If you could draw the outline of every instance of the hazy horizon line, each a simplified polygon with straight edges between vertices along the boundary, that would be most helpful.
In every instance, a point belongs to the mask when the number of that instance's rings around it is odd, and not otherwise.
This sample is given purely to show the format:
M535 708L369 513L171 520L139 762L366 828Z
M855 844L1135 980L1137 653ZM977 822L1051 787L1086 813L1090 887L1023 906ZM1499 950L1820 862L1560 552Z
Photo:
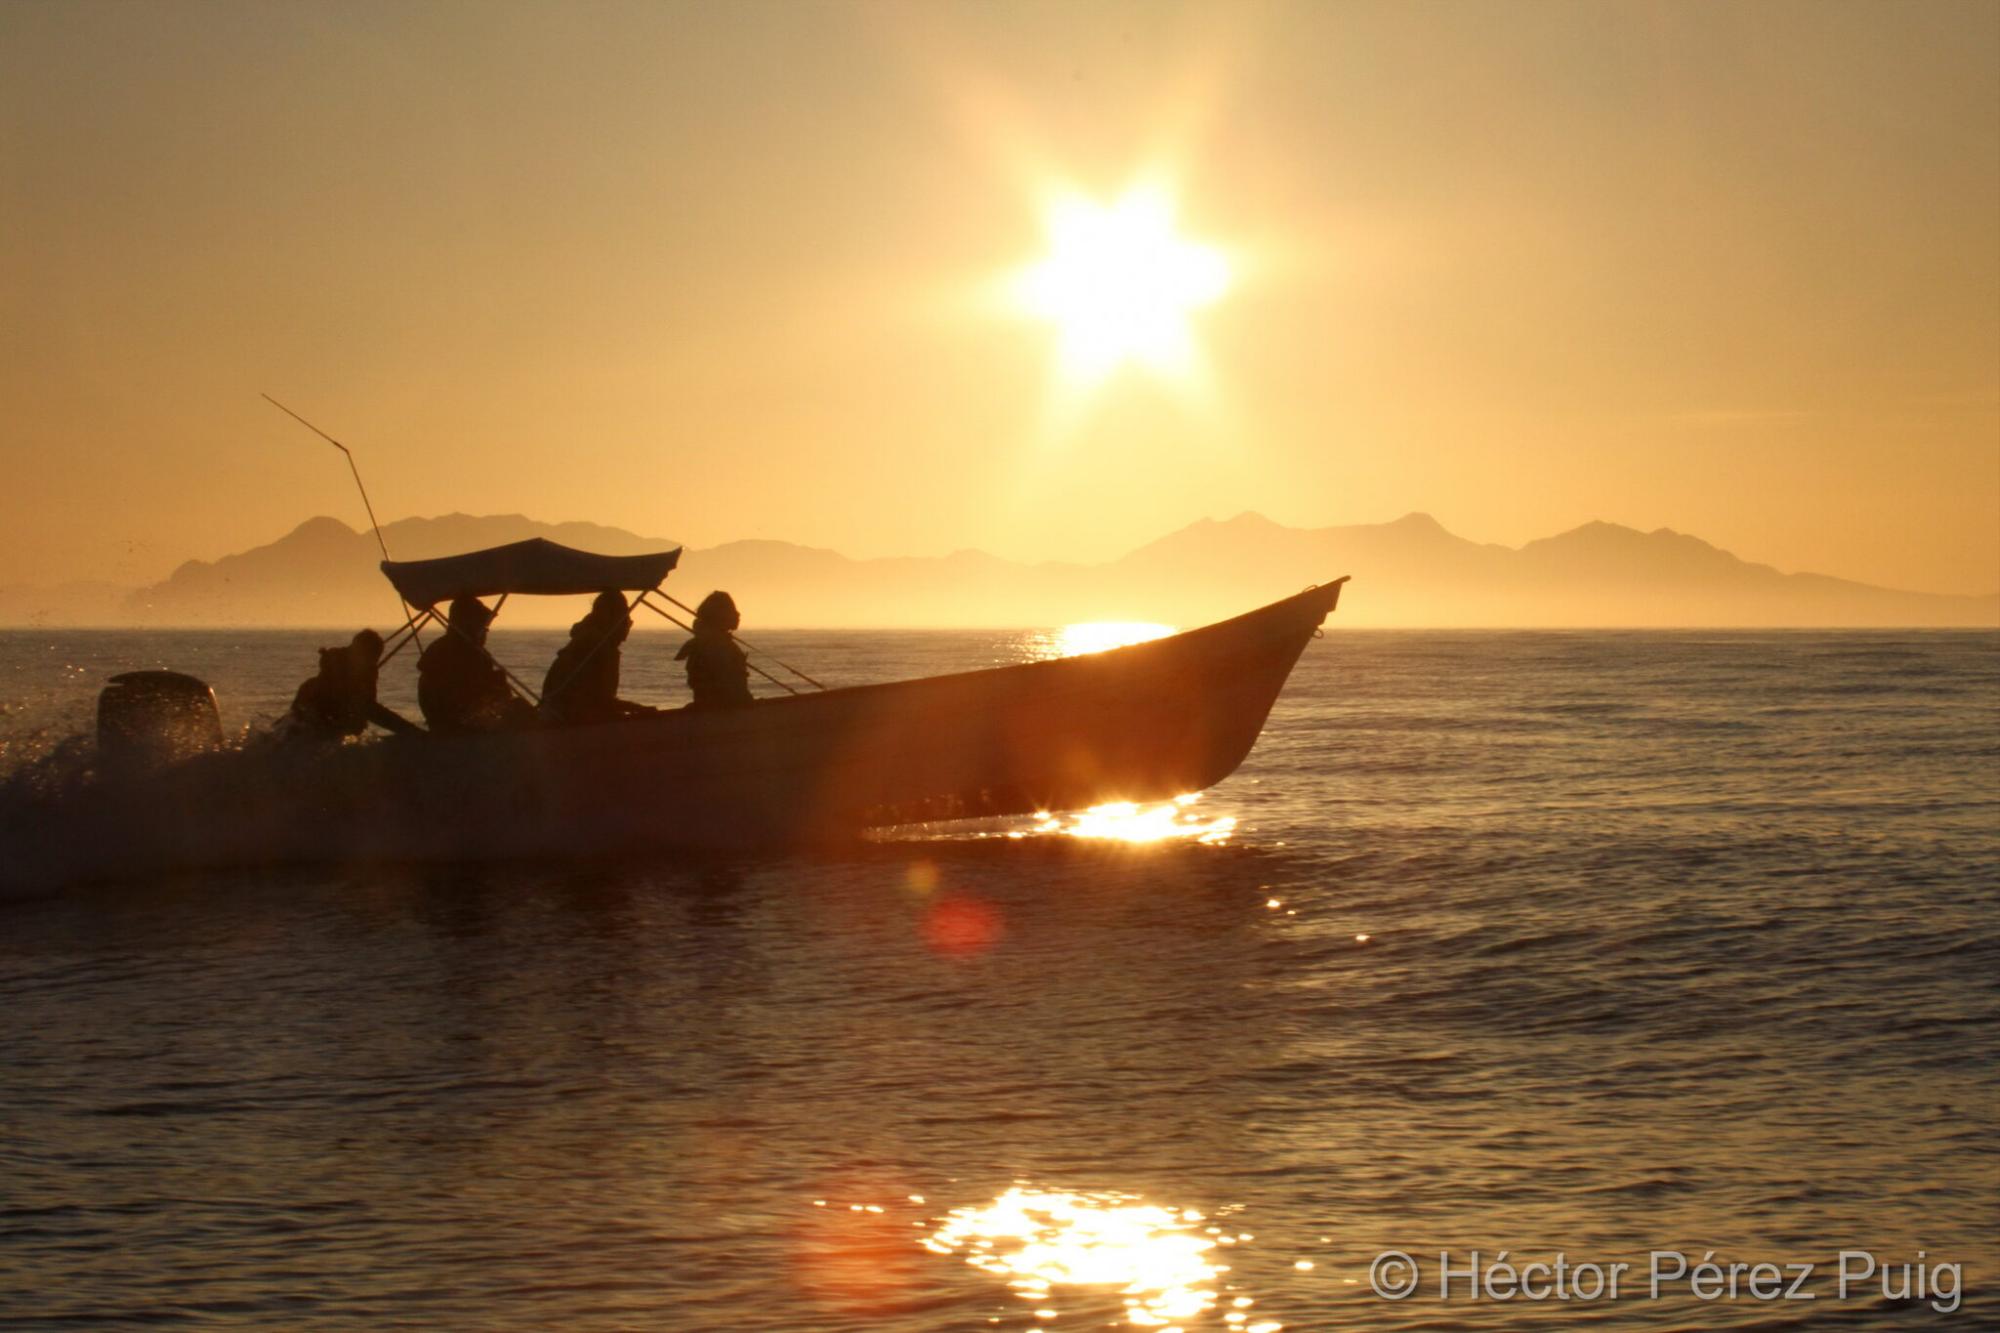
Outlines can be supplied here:
M1688 529L1662 524L1649 529L1605 517L1588 518L1518 544L1468 537L1441 520L1431 508L1410 508L1394 518L1300 526L1274 519L1259 509L1244 509L1223 518L1208 513L1183 522L1112 557L1093 561L1025 558L998 553L981 546L962 546L939 552L856 555L839 548L775 536L740 536L701 545L682 539L653 536L615 524L587 518L538 519L521 510L480 514L458 509L439 514L409 514L380 524L383 530L408 522L436 522L457 518L477 521L514 519L549 527L580 525L606 529L645 541L657 541L691 554L718 550L738 544L765 543L830 554L855 563L904 560L943 560L962 555L975 555L1027 568L1057 566L1090 569L1114 565L1160 541L1205 523L1223 526L1250 518L1289 532L1319 533L1358 528L1383 528L1422 518L1456 540L1518 553L1537 542L1555 539L1599 525L1647 536L1684 536L1749 565L1767 567L1782 575L1828 578L1899 593L1980 600L2000 597L2000 586L1980 591L1957 591L1879 584L1799 566L1788 567L1747 558ZM327 512L303 517L275 538L213 557L188 556L175 563L166 575L140 584L89 578L11 585L16 588L53 589L71 584L93 584L131 592L165 582L189 564L212 564L277 544L311 523L330 520L357 537L374 531Z
M1874 625L1681 625L1667 626L1560 624L1514 626L1465 624L1390 625L1357 623L1338 625L1331 616L1325 628L1364 634L1398 633L1687 635L1842 634L1867 635L1937 634L2000 635L2000 626ZM318 625L282 625L265 622L191 624L89 624L41 625L0 623L0 633L127 634L223 634L242 633L351 635L356 627L350 623ZM1163 624L1167 622L1107 619L1056 623L972 625L850 624L771 624L757 626L757 633L922 634L986 634L1041 633L1081 624ZM555 622L537 626L491 626L489 635L563 635L569 631ZM631 636L686 633L670 626L634 623ZM1207 627L1203 625L1169 625L1176 634Z

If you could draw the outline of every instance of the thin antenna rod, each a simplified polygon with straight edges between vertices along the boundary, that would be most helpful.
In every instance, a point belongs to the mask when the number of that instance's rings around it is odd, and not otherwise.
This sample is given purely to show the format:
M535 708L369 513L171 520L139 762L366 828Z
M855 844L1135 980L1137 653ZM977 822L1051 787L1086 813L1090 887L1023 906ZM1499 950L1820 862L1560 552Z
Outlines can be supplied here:
M354 458L348 447L266 393L260 396L341 451L347 460L359 491L384 560L390 559L378 520L377 520Z

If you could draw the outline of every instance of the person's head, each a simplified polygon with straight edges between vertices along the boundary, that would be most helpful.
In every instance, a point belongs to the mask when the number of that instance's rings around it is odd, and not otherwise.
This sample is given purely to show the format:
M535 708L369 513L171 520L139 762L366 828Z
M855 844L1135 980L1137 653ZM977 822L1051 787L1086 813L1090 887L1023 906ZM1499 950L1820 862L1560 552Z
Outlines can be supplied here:
M739 611L730 594L726 591L716 590L707 596L697 607L695 618L696 629L708 629L732 632L740 626L741 620Z
M453 631L469 639L476 644L483 644L487 630L493 618L493 613L477 597L461 596L452 601L447 612L447 618Z
M371 679L377 671L384 643L382 636L371 629L363 629L355 634L347 647L346 652L352 671Z
M597 595L587 616L572 626L572 636L612 634L621 642L629 631L632 622L629 609L622 594L614 590L607 590Z

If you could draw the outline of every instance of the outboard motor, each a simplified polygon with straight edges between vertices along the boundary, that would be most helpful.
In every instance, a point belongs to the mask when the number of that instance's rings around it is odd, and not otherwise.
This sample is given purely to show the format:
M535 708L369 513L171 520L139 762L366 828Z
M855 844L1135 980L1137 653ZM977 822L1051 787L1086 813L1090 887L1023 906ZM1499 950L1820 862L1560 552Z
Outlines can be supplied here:
M100 767L105 770L126 771L161 765L221 747L222 734L218 709L212 688L197 678L173 671L151 670L116 674L99 694L97 712L97 742Z

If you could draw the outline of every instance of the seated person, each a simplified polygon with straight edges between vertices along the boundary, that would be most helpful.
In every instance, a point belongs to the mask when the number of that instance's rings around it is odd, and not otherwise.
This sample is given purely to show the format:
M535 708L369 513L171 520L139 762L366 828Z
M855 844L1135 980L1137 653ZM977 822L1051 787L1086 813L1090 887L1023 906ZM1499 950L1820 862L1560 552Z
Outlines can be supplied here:
M301 684L281 725L281 734L288 738L335 741L364 733L370 721L396 733L416 732L420 728L379 703L376 697L379 661L384 642L379 634L365 629L357 633L346 647L320 649L318 673Z
M704 599L697 608L693 625L693 635L678 651L675 659L687 661L687 678L693 698L690 708L740 707L755 702L748 686L747 656L730 635L740 624L740 614L729 593L717 590Z
M625 600L618 591L600 592L587 615L572 626L569 642L560 650L545 677L540 705L542 721L556 725L602 722L624 717L653 714L657 709L618 699L621 646L633 625Z
M513 692L503 669L483 650L493 613L476 598L467 596L454 599L448 610L448 629L423 650L419 663L419 705L432 733L447 734L500 730L530 725L535 720L533 707Z

